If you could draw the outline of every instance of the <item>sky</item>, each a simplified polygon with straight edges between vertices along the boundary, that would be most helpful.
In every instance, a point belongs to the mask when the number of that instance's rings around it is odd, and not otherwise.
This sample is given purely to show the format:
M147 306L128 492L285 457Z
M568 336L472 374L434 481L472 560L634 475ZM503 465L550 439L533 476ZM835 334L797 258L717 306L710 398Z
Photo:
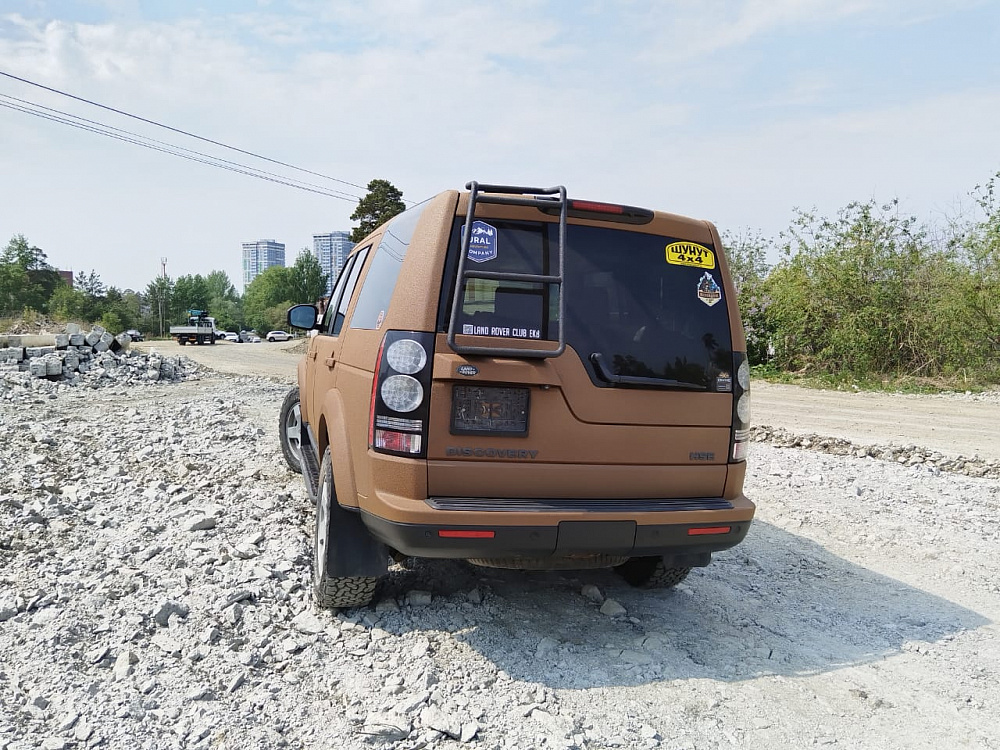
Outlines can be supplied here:
M388 179L413 203L469 182L567 187L570 197L628 204L712 220L723 233L778 237L800 208L831 217L852 201L899 201L904 212L928 224L941 224L974 211L970 193L1000 171L1000 4L992 0L674 0L455 2L451 0L270 1L0 0L0 100L0 247L20 233L58 268L97 273L107 285L142 290L165 267L170 277L224 270L242 292L241 243L266 238L285 243L288 266L317 233L352 229L351 214L370 179ZM20 111L24 108L119 129L113 138ZM140 137L203 160L227 160L227 170L129 143ZM169 130L38 87L53 89L173 128ZM269 173L267 181L243 173L254 169ZM177 129L242 151L182 135ZM309 183L305 191L280 182Z

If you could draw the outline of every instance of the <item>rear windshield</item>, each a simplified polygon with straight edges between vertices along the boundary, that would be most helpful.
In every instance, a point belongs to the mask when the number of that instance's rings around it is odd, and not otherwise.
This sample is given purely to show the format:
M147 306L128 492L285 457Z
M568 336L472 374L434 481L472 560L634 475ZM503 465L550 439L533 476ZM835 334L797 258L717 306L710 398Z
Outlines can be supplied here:
M559 286L551 284L469 278L464 285L456 332L475 336L558 341L560 323L564 326L566 343L579 356L594 383L600 386L689 386L712 391L731 389L732 347L726 299L714 249L674 238L619 229L568 225L564 275L565 321L559 321ZM557 275L558 225L551 222L475 221L466 270ZM447 331L464 219L457 219L452 231L449 249L449 287L443 290L438 330Z

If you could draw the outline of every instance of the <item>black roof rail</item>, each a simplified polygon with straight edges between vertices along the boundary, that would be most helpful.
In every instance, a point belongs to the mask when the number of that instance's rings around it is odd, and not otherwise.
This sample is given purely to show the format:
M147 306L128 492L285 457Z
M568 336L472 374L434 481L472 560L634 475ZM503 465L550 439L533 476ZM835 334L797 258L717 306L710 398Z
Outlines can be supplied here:
M564 186L545 188L483 184L471 181L466 186L470 191L466 220L461 239L460 252L447 335L448 346L457 353L477 355L540 358L556 357L562 354L566 346L563 322L565 318L565 303L563 288L568 203ZM467 280L474 278L556 285L558 289L559 308L557 348L528 348L472 346L457 343L456 338L459 312ZM544 200L546 208L559 210L557 274L535 274L483 271L470 268L467 261L476 206L481 203L538 207Z

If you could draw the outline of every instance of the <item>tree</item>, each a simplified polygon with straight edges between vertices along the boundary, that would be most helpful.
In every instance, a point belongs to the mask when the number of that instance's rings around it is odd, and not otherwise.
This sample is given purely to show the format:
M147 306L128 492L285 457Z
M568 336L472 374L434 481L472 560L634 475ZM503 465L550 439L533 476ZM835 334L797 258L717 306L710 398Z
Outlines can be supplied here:
M23 235L14 235L0 256L0 312L17 313L25 309L29 309L44 313L48 311L48 301L58 286L64 283L57 270L48 264L46 254L37 246L29 246Z
M738 235L726 233L722 238L730 270L730 274L736 288L739 306L746 336L748 358L751 364L760 364L768 361L772 337L774 332L767 315L770 299L766 293L765 284L770 268L766 261L766 250L770 243L764 239L759 232L753 233L748 230Z
M368 193L360 200L357 207L350 217L352 221L360 221L359 226L353 229L350 238L352 242L358 242L383 223L405 210L405 205L402 199L403 193L386 180L380 179L373 179L367 186Z
M171 302L171 319L176 323L183 323L188 316L188 310L194 309L201 310L210 310L210 288L205 278L200 274L194 275L184 275L177 278L172 291Z
M295 290L294 269L281 266L274 266L267 269L256 277L247 288L244 295L243 308L246 324L259 331L266 332L275 320L274 308L286 309L295 303Z
M169 276L158 276L148 284L145 295L150 307L150 314L145 323L149 330L159 331L160 336L164 335L169 326L171 301L174 283Z
M301 253L292 268L290 299L296 303L314 303L325 294L328 279L328 275L324 273L317 257L309 253Z

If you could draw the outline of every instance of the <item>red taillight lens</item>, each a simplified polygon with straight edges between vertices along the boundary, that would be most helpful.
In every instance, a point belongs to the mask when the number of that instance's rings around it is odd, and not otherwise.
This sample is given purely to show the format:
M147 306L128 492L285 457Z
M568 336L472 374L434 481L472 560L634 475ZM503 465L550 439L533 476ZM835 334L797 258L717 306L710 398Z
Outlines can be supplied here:
M413 458L425 456L431 385L431 358L434 348L434 333L389 330L383 338L374 370L370 406L369 447L378 452Z
M421 453L422 442L420 434L398 432L389 430L375 429L374 433L373 448L404 454L417 454Z

